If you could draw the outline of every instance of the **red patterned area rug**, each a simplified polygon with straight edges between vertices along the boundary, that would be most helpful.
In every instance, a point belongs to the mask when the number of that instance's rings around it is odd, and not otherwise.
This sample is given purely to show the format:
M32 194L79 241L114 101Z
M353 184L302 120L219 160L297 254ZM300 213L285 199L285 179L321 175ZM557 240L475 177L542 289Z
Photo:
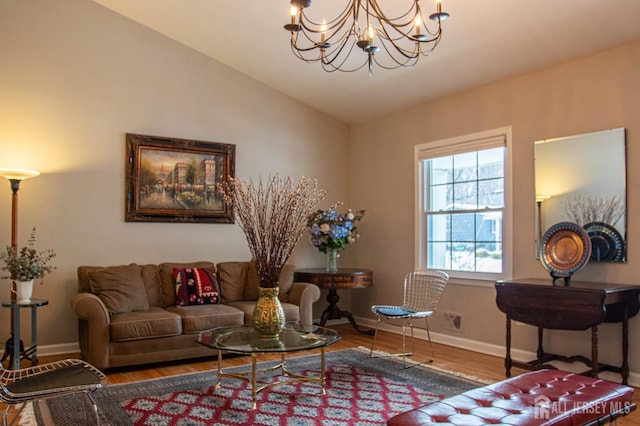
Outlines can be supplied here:
M223 378L221 387L215 388L216 372L196 373L107 387L97 393L103 424L147 426L264 425L288 426L292 425L361 426L384 425L387 419L394 415L442 398L479 386L479 383L428 368L414 367L406 370L401 362L392 358L369 358L368 351L352 349L327 353L327 377L326 394L322 396L319 383L284 384L268 388L258 393L257 408L252 410L251 387L246 381L232 378ZM49 401L46 406L36 409L36 415L43 424L69 425L81 424L79 401L67 397ZM318 375L319 355L286 359L288 369L302 375ZM249 366L235 368L230 371L247 371ZM275 375L266 380L277 381L279 377ZM271 363L261 363L260 368L268 367Z

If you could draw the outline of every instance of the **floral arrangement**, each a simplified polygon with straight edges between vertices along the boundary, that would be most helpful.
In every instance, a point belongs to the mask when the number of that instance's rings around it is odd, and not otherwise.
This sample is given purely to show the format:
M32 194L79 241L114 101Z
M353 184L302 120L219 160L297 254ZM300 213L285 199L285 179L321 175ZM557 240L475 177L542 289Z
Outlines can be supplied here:
M281 179L277 176L272 176L264 184L261 178L257 184L250 180L246 182L231 177L228 183L218 184L218 188L222 191L224 200L230 203L241 228L245 234L252 257L255 263L260 286L264 288L277 288L280 272L305 230L306 218L312 210L325 195L325 191L318 189L317 183L303 176L295 185L291 178Z
M19 252L11 246L7 246L5 252L0 253L0 259L3 263L2 270L9 274L0 278L5 279L10 279L20 281L29 281L34 279L43 278L45 274L53 271L56 268L50 264L51 260L57 255L50 249L39 251L34 248L36 240L35 233L35 228L33 228L30 234L27 246L21 248Z
M337 205L335 205L326 210L319 210L309 215L307 222L307 227L310 231L312 244L322 252L326 253L331 250L342 250L349 244L355 243L358 236L356 222L360 221L365 214L365 210L359 210L354 213L350 208L346 213L341 214L336 211Z

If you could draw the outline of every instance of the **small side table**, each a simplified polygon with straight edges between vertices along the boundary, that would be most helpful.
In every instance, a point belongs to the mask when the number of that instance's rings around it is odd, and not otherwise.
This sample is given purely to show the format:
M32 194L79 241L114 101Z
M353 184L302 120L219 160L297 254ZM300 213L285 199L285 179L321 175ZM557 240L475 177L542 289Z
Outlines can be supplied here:
M330 290L327 296L328 306L323 312L319 326L323 327L328 319L339 319L345 317L349 320L351 324L358 332L369 335L374 335L374 329L362 330L357 324L353 316L350 312L341 310L337 304L340 298L337 293L337 289L343 289L366 288L372 286L372 281L373 271L366 269L340 268L335 272L329 272L322 268L316 268L312 269L302 269L295 271L294 281L313 283L320 288Z
M30 360L33 366L37 365L37 308L48 304L48 300L40 299L31 299L28 302L16 303L9 301L2 301L2 307L8 308L12 308L13 318L13 325L12 336L7 343L1 362L2 362L9 356L9 368L16 370L20 369L20 360L24 358ZM31 308L31 346L24 348L20 336L20 308Z

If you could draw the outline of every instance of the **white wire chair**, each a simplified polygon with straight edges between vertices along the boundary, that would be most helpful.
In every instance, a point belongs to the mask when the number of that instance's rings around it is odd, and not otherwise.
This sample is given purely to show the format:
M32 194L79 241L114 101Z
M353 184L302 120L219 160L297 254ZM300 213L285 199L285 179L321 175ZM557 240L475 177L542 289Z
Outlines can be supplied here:
M404 281L403 305L373 305L370 310L377 315L377 321L370 352L370 358L389 356L402 356L403 360L415 352L415 344L413 320L423 318L426 322L426 328L429 346L431 353L431 358L428 362L432 362L435 358L430 335L428 317L433 314L450 277L447 273L435 270L414 271L407 274ZM380 324L383 320L399 320L404 320L402 324L402 352L374 356L374 349L377 335ZM405 330L408 324L411 330L412 349L409 353L406 348L406 335ZM404 368L412 367L412 364Z
M82 393L87 396L93 408L97 424L100 424L98 406L93 394L95 390L107 384L106 376L99 370L87 362L77 359L68 359L16 370L6 370L0 363L0 400L7 405L3 417L2 425L6 426L10 409L17 404L21 404L9 424L13 424L19 417L27 402L54 398L66 395Z

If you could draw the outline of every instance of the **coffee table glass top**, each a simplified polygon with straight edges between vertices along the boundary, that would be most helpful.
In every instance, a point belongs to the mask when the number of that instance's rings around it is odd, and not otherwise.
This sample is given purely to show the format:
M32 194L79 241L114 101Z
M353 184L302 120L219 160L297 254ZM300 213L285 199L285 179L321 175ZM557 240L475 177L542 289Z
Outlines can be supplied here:
M222 327L202 332L199 337L198 342L208 347L216 349L249 354L253 353L288 352L326 347L341 339L336 331L327 328L310 325L288 324L282 332L275 338L263 338L250 326Z

